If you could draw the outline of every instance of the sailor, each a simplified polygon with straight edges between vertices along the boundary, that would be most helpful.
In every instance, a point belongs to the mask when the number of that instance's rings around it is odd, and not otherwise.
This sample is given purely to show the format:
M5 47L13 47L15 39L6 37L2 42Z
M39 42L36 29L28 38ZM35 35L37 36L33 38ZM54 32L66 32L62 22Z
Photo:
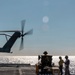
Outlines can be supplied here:
M67 54L65 57L66 61L65 59L65 75L70 75L69 67L70 63L70 59L69 61Z
M64 62L61 56L58 58L60 59L58 63L59 64L59 68L61 75L63 74L63 64Z

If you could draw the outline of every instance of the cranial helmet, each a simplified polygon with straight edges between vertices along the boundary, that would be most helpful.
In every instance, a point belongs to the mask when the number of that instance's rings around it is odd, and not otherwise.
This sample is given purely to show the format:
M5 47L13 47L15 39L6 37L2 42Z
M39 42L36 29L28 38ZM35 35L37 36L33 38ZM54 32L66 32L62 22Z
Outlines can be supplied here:
M48 52L46 51L44 51L43 54L48 54Z

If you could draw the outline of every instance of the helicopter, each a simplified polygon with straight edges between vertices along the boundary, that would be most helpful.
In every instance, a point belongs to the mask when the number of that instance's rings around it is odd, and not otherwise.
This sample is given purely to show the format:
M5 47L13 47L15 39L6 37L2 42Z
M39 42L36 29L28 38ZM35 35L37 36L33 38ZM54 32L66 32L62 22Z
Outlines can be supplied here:
M21 23L21 30L13 30L1 31L0 32L4 32L1 34L0 35L5 35L7 41L1 49L0 47L0 52L7 53L12 53L11 50L12 47L18 38L21 38L20 50L24 49L23 48L23 44L24 36L28 35L33 33L33 29L30 30L24 33L24 29L25 23L26 20L22 20ZM11 35L6 34L6 32L13 32L13 34ZM9 39L7 37L8 35Z

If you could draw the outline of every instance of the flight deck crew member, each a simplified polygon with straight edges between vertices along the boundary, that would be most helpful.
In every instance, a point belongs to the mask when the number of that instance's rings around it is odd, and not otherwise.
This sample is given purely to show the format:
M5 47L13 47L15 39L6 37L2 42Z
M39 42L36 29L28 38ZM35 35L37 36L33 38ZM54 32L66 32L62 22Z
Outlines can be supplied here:
M70 75L69 67L70 63L70 59L69 61L67 54L65 57L66 61L65 59L65 75Z
M59 68L61 75L63 74L63 64L64 62L61 56L58 58L60 59L58 63L59 64Z

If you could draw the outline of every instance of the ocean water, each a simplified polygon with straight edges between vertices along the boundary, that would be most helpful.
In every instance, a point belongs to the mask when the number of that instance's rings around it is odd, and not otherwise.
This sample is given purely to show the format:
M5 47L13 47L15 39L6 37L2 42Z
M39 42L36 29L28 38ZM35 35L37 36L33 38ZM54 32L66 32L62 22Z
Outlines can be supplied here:
M38 61L38 56L0 56L0 63L21 63L35 65ZM75 75L75 56L69 56L70 62L70 73ZM53 56L52 59L53 59L52 62L56 64L54 65L58 65L59 60L59 56ZM62 57L65 62L65 56L62 56ZM64 70L63 69L63 71L64 71Z

